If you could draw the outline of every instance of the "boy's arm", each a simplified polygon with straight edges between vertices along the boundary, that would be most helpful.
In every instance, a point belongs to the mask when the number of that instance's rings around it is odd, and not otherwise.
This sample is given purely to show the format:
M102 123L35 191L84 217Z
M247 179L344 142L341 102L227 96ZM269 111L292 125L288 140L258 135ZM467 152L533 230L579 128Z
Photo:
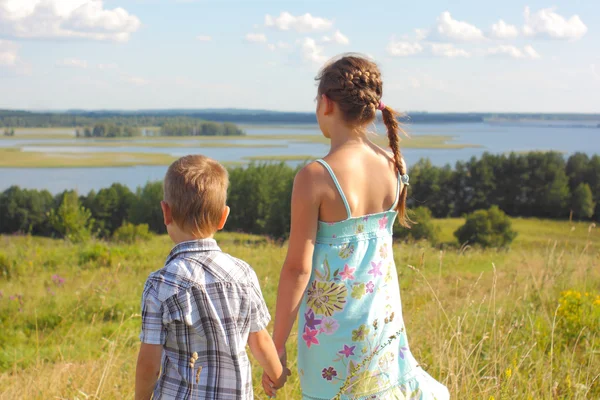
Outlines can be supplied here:
M281 387L286 383L288 373L284 373L284 367L281 362L275 347L275 345L270 335L266 329L256 332L251 332L249 335L248 344L253 355L268 376L274 384L276 389Z
M150 400L160 372L162 349L162 345L158 345L142 343L140 349L137 362L135 388L135 400Z

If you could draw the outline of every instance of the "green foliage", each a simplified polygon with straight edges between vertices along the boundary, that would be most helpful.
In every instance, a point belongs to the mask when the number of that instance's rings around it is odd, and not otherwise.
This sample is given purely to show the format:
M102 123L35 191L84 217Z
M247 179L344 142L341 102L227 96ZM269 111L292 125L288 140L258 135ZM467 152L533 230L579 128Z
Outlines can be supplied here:
M564 339L570 344L582 339L588 337L590 333L595 332L600 323L600 294L596 294L588 292L581 292L577 290L566 290L561 293L558 302L559 306L557 312L558 321L557 325Z
M147 224L134 225L134 224L127 222L120 227L116 230L112 236L112 240L116 242L120 242L130 244L140 241L146 241L150 239L153 235L149 232L149 228Z
M458 229L454 234L458 241L462 244L478 245L485 248L488 247L501 248L508 247L517 235L512 229L512 225L509 217L496 206L492 206L489 210L478 210L467 216L465 224Z
M94 231L98 233L100 237L110 237L124 222L128 220L130 210L136 202L136 195L130 191L128 187L118 183L115 183L108 188L102 189L97 193L93 191L88 194L83 200L83 205L90 210L95 222Z
M111 265L112 259L110 249L104 244L100 242L94 242L81 250L79 254L79 266L98 266L107 267Z
M168 136L236 136L245 135L245 133L235 125L231 123L220 123L208 121L189 121L185 120L181 122L176 121L172 122L165 122L161 127L161 135Z
M2 278L8 280L12 277L12 266L13 266L11 261L6 255L6 254L0 252L0 278Z
M107 138L124 137L128 137L141 136L141 129L137 127L131 126L123 126L110 122L100 122L95 124L92 128L88 127L84 128L83 133L83 137ZM76 137L80 137L82 136L79 130L76 130Z
M573 193L572 198L571 205L574 215L577 217L586 219L592 217L594 214L595 208L595 204L593 200L593 196L590 187L587 183L580 183L577 187Z
M231 208L231 214L225 229L232 231L240 231L258 234L266 234L276 238L284 238L289 234L291 191L296 170L284 164L251 164L247 169L239 168L230 170L230 186L228 196L228 203Z
M136 195L136 201L131 206L129 210L129 221L135 224L147 224L152 232L159 233L166 233L160 202L163 200L163 181L149 182L142 188L138 188Z
M14 128L6 127L3 132L4 136L11 137L15 135L15 131Z
M54 206L54 200L52 196L48 191L44 190L39 191L35 190L21 189L15 185L0 194L0 233L30 233L36 235L49 235L51 232L51 227L48 223L47 218L47 214Z
M92 227L94 222L91 216L91 212L80 205L79 199L76 192L66 192L63 196L62 201L58 208L49 212L48 218L51 225L59 236L73 242L78 243L84 242L90 239L92 235Z
M438 226L433 223L431 211L425 207L416 207L418 208L408 210L409 216L413 222L413 224L410 229L405 228L396 223L394 226L394 237L405 240L409 239L414 241L425 240L435 246L439 240L439 232L440 230Z

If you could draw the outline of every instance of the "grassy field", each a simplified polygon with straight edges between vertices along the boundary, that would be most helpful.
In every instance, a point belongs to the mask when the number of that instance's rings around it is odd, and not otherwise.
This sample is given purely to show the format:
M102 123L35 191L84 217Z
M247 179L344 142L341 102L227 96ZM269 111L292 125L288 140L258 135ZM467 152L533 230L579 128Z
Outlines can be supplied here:
M519 234L510 251L449 247L442 251L425 243L395 245L395 256L401 284L404 316L413 353L429 373L446 384L455 399L600 399L600 232L590 224L517 219L512 223ZM98 242L76 245L52 239L3 236L0 243L0 399L132 399L140 319L139 304L143 283L149 272L160 268L172 244L165 235L133 246ZM287 248L261 237L227 233L217 236L224 250L249 262L256 269L268 306L274 311L278 273ZM299 399L299 381L295 371L296 337L291 337L288 349L293 374L287 386L277 394L280 399ZM438 220L443 240L449 241L460 220ZM260 369L254 368L257 399L266 399L259 387Z
M173 162L177 158L166 154L153 153L115 152L79 153L63 153L23 152L16 148L0 148L0 167L31 168L56 168L79 167L116 167L131 166L154 165L167 165Z

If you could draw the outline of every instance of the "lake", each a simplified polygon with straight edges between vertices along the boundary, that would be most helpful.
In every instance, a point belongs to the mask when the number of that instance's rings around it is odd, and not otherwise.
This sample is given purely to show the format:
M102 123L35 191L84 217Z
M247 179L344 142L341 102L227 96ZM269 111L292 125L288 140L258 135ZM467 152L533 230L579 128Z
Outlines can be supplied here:
M563 121L540 121L516 123L497 122L452 124L418 124L404 126L410 135L449 135L454 137L454 143L475 144L482 147L458 149L404 149L403 154L409 166L422 158L428 158L436 165L452 164L488 152L496 154L511 152L523 152L535 150L550 150L559 151L567 155L577 152L583 152L591 155L600 153L600 130L596 126L600 121L585 125ZM200 153L223 162L238 162L254 156L303 155L319 158L327 154L328 146L320 143L305 143L283 140L228 138L227 143L243 145L247 144L277 147L198 147L197 139L173 138L179 143L189 143L190 147L144 147L144 140L136 140L135 145L120 147L96 147L76 146L79 142L74 139L0 139L0 147L18 147L25 151L73 153L98 152L128 152L163 153L179 156L194 153ZM162 179L168 166L142 166L138 167L65 168L0 168L0 190L4 190L12 185L35 189L46 189L53 193L68 189L76 189L81 193L110 186L114 182L122 183L133 189L150 181ZM321 135L317 125L280 126L243 125L248 135ZM385 136L385 128L381 125L373 125L374 130ZM287 162L295 166L301 162Z

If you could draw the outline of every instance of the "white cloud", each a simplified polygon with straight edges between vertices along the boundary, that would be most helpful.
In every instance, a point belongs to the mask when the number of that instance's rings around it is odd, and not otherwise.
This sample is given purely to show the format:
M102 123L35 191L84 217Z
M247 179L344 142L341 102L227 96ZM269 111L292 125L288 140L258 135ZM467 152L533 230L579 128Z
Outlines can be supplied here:
M198 35L197 37L196 35L196 40L202 42L208 42L212 41L212 37L208 35Z
M483 32L475 26L466 22L453 19L449 11L444 11L437 19L434 34L432 39L440 39L465 42L466 41L478 41L484 39Z
M277 47L280 49L288 49L290 48L290 44L286 42L280 41L277 42Z
M387 51L389 55L396 56L411 56L423 52L423 46L416 42L411 42L399 41L397 42L393 40L387 45Z
M541 58L541 57L537 51L530 45L526 45L524 48L524 53L531 59L537 59Z
M504 56L513 58L518 59L528 58L529 59L539 59L540 57L539 53L530 45L525 46L522 50L515 46L511 45L502 45L487 49L487 54L494 56Z
M98 69L103 70L111 70L118 69L118 65L114 63L109 63L107 64L98 64L97 67Z
M123 75L123 79L127 82L137 86L144 86L148 84L149 83L146 79L137 76Z
M327 57L323 54L324 48L318 45L314 39L306 37L299 42L301 47L303 59L314 63L321 64L327 61Z
M257 33L250 33L246 34L245 38L248 42L261 43L265 43L267 42L267 38L265 34Z
M271 44L271 43L267 45L267 48L272 51L275 51L276 50L276 46L275 44Z
M431 53L435 56L445 57L449 58L464 57L470 57L470 53L463 49L457 48L452 44L431 43L430 45Z
M579 39L585 35L588 29L578 15L573 15L568 19L556 13L554 8L548 8L542 9L532 14L529 7L525 7L524 15L525 19L525 24L522 30L526 36L537 36L555 39Z
M265 17L265 26L284 31L293 30L300 33L304 33L329 30L333 25L333 21L323 18L310 15L312 14L307 13L303 15L296 16L284 11L277 18L268 14Z
M427 29L415 29L415 36L417 41L423 40L424 39L428 36L429 32Z
M88 67L88 65L87 61L74 58L66 58L68 59L64 59L57 62L56 65L64 67L76 68L80 68L84 69Z
M97 40L127 41L132 33L138 30L141 24L139 18L128 13L125 9L118 7L110 10L104 8L103 0L0 0L0 35L21 38L75 38Z
M322 37L322 42L326 43L330 43L332 42L338 44L344 45L348 45L350 43L348 37L344 35L338 30L337 30L332 37L326 36Z
M16 65L18 61L17 45L12 42L0 39L0 66L4 66L11 67Z
M517 27L513 25L507 24L504 20L500 19L497 23L493 24L491 34L494 38L501 39L510 39L518 37L519 32Z

